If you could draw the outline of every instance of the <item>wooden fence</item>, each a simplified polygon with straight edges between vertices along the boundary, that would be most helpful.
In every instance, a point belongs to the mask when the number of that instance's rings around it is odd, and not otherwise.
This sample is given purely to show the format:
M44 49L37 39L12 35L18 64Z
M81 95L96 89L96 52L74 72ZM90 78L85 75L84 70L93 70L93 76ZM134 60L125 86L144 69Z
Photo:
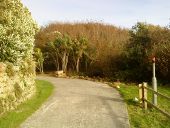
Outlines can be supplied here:
M170 101L170 97L164 95L160 93L155 91L152 89L148 87L147 88L147 83L144 82L143 84L139 84L139 98L141 102L144 109L146 110L148 105L148 104L156 109L165 115L170 118L170 114L163 110L159 108L152 103L147 100L147 92L148 90L157 95L158 96L160 96Z

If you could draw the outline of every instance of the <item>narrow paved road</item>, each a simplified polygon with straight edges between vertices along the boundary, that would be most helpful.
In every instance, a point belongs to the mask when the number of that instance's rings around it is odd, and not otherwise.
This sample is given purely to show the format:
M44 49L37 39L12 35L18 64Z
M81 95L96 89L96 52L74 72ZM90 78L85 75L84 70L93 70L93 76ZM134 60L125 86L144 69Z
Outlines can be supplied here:
M73 79L58 78L50 77L39 77L39 79L43 79L51 82L55 85L55 89L53 94L44 105L30 117L21 125L21 128L129 128L129 124L127 110L126 106L122 99L117 90L108 86L108 85L97 82L93 82L85 80Z

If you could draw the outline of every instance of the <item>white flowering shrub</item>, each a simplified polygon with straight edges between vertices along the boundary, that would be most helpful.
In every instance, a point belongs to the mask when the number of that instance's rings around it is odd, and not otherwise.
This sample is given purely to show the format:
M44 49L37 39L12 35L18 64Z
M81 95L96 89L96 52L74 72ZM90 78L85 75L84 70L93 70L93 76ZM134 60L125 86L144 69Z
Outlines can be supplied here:
M33 55L34 40L34 36L35 34L38 29L38 27L34 20L32 19L31 14L26 7L24 7L20 0L0 0L0 109L1 109L0 113L5 112L3 111L9 110L16 106L18 104L30 97L35 91L34 81L35 77L35 62L34 64L32 53Z
M32 58L33 46L34 40L34 36L37 29L37 26L32 18L30 13L27 8L24 7L20 1L21 0L0 0L0 7L1 5L0 12L0 53L1 51L0 60L1 62L8 61L17 64L23 59L28 58Z

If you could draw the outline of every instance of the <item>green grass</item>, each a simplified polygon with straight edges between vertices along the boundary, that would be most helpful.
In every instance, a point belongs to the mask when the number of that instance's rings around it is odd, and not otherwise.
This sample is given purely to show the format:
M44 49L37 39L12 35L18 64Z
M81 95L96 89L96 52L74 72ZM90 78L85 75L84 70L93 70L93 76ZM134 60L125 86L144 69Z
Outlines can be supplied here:
M46 81L40 80L36 80L36 84L37 90L36 95L34 96L29 100L23 103L17 107L18 108L14 110L6 113L1 116L0 119L0 128L15 128L19 127L20 124L28 117L37 110L48 97L52 94L53 88L54 88L52 84Z
M170 119L162 114L163 113L158 112L157 110L150 107L149 106L148 110L143 110L140 104L134 101L135 96L136 97L138 98L138 87L134 85L131 84L127 85L122 84L120 87L121 87L119 90L121 94L124 98L127 104L130 121L131 128L170 128ZM161 109L165 110L170 113L170 101L167 100L162 98L158 97L158 105ZM160 86L158 87L158 91L165 95L170 96L170 87ZM148 95L148 99L151 101L152 94L149 90Z

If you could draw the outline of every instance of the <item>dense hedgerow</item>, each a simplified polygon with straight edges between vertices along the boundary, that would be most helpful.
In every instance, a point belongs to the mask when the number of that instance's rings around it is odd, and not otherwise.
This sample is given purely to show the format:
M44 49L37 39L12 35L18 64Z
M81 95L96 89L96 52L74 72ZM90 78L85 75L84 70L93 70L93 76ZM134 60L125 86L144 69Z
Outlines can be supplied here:
M20 0L0 0L0 54L0 101L1 113L7 110L11 109L24 100L32 95L35 91L34 81L35 77L35 62L34 64L32 53L33 55L34 41L34 36L36 32L38 29L38 27L34 20L32 19L31 14L26 7L24 7Z

